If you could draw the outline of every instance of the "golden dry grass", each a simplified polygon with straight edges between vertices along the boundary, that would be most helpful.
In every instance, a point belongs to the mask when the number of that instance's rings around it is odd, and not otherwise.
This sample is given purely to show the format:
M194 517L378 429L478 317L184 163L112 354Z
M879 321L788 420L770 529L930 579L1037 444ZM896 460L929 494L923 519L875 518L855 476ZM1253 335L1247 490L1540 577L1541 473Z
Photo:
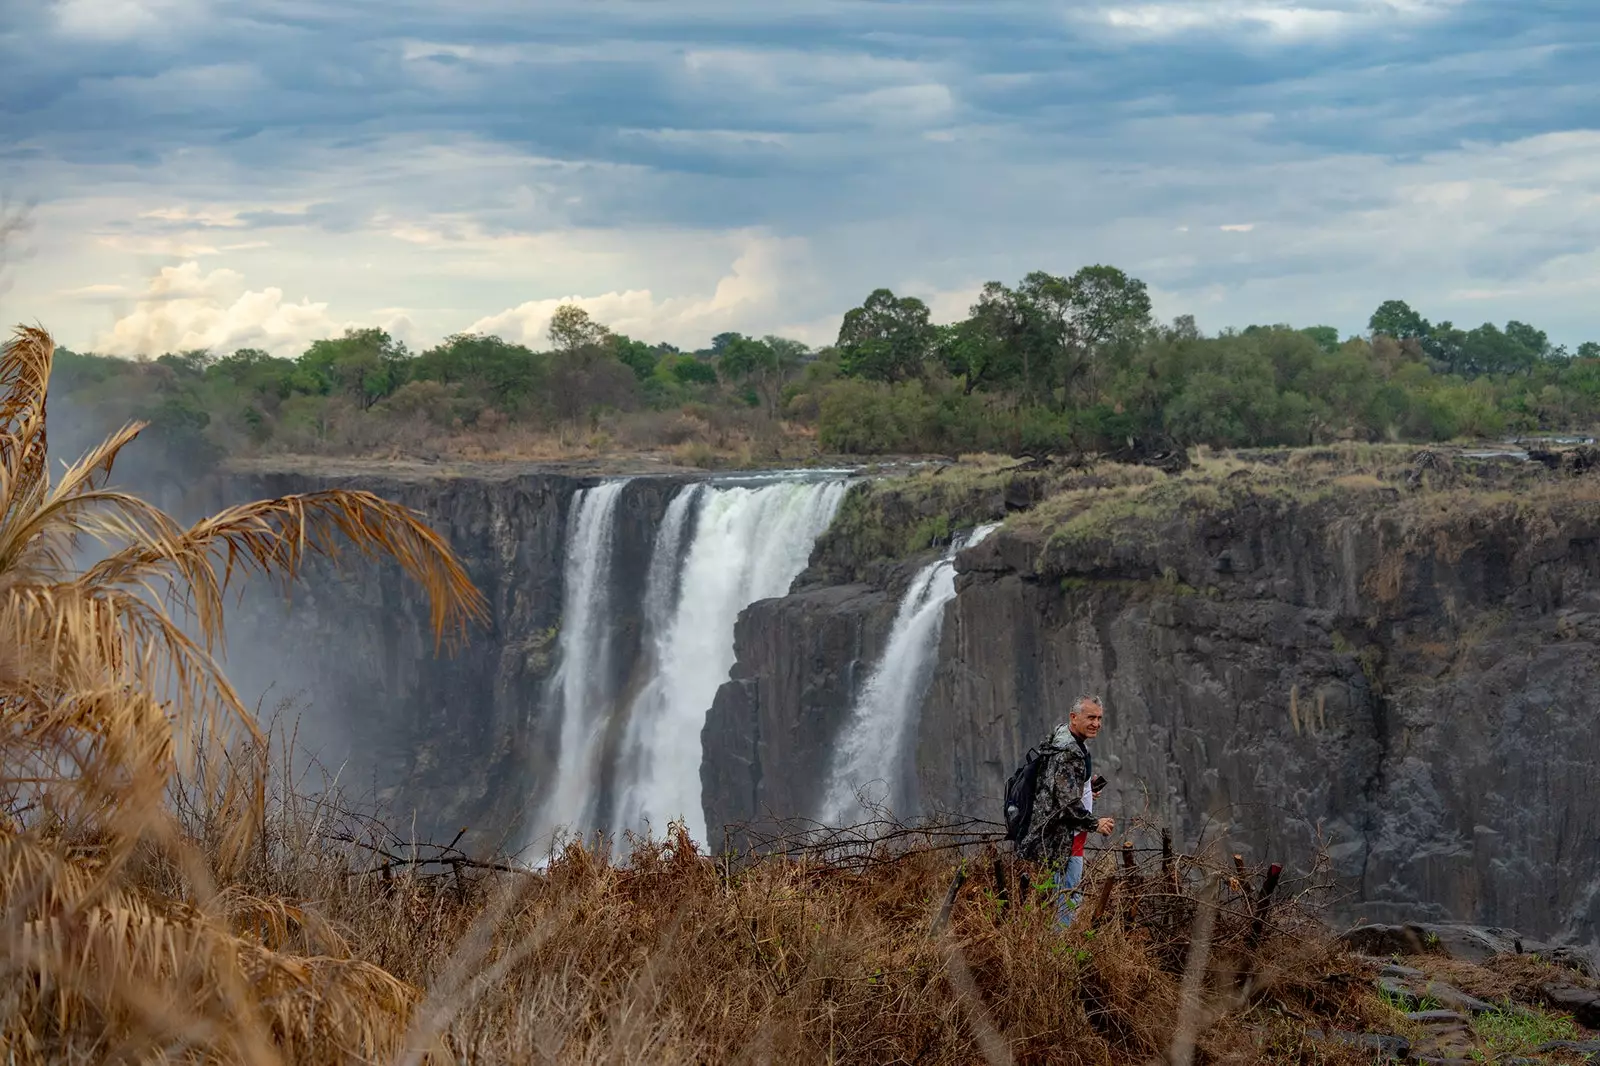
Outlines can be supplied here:
M247 569L291 579L309 554L334 555L342 537L361 551L395 558L431 595L436 633L454 638L485 604L443 542L411 512L364 493L321 493L236 507L185 529L150 503L107 486L118 454L138 437L142 425L125 426L52 480L47 460L47 402L54 343L41 329L19 328L0 354L0 648L0 897L0 1037L10 1062L201 1059L255 1063L345 1051L364 1057L380 1053L415 997L414 990L373 964L353 957L337 935L292 947L281 933L304 912L290 901L255 897L226 882L256 846L267 785L260 760L236 762L201 787L219 801L218 835L202 850L174 819L165 797L180 771L210 744L257 740L257 726L218 667L224 595L236 574ZM100 559L84 568L76 562L89 541L99 542ZM148 873L166 869L162 891L151 891Z
M417 1006L372 1013L388 1026L370 1045L397 1050L393 1061L420 1063L990 1062L1099 1064L1166 1061L1177 1032L1197 915L1210 906L1214 917L1190 1010L1196 1062L1359 1062L1359 1057L1312 1042L1306 1027L1364 1029L1394 1021L1359 968L1339 952L1324 930L1292 901L1283 900L1257 944L1251 944L1247 904L1229 887L1213 898L1199 890L1210 871L1193 861L1181 897L1151 868L1121 877L1105 911L1089 921L1110 863L1092 871L1078 925L1066 934L1054 927L1052 906L1036 893L1000 908L987 856L913 851L856 870L801 855L742 860L701 855L675 826L664 841L637 844L625 861L573 844L535 873L412 863L413 850L378 823L345 814L333 798L278 791L269 798L263 849L238 870L241 910L280 943L332 937L412 990ZM959 862L969 873L942 930L932 928ZM208 808L190 805L183 816L192 838L205 838ZM291 914L261 904L270 895L317 902ZM291 1062L337 1059L296 1046Z

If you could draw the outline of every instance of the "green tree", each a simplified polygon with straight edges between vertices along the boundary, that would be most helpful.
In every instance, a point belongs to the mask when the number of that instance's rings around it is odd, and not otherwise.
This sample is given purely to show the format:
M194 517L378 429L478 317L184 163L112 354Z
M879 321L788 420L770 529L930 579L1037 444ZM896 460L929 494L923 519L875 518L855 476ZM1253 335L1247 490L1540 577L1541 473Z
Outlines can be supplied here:
M574 304L564 304L556 307L547 331L556 351L569 355L592 352L605 344L610 334L607 327L593 320L587 311Z
M546 377L546 358L520 344L508 342L498 336L457 333L419 355L412 366L412 379L462 387L481 401L507 413L525 410L540 392Z
M1534 360L1547 358L1551 353L1551 349L1546 332L1520 321L1512 320L1505 325L1504 333L1508 341L1517 346Z
M643 382L652 376L657 362L663 353L659 347L637 341L620 334L612 334L609 341L614 356L621 362L632 370L637 379Z
M203 377L208 368L216 361L208 349L191 349L178 353L166 353L154 360L157 365L168 368L181 377L196 379Z
M877 289L861 305L846 313L839 331L837 345L841 370L845 375L885 382L905 381L923 375L925 362L931 354L935 333L927 306L915 297L898 298L889 289Z
M1150 324L1151 303L1145 283L1112 266L1094 265L1081 269L1068 279L1037 271L1025 276L1017 291L1025 304L1024 314L1036 318L1026 342L1025 366L1027 375L1037 381L1043 378L1043 396L1055 396L1059 405L1068 405L1075 390L1086 404L1095 402L1107 380ZM1044 366L1033 354L1043 348Z
M802 342L771 335L759 340L733 333L721 346L718 366L725 379L746 384L755 389L764 409L772 417L776 416L784 386L809 350Z
M1312 339L1323 352L1331 354L1337 351L1340 345L1338 330L1331 326L1320 325L1305 328L1299 331Z
M1032 338L1027 334L1031 324L1016 292L998 282L992 281L985 284L967 319L948 327L939 327L936 346L941 362L951 374L964 378L964 393L1013 387L1025 379L1024 368Z
M1410 307L1404 300L1387 300L1381 304L1369 319L1369 332L1392 337L1398 340L1415 339L1427 336L1431 328L1428 321Z
M394 391L406 380L409 355L404 344L396 341L384 330L378 328L348 329L341 338L315 340L299 360L300 368L313 374L356 399L363 411Z

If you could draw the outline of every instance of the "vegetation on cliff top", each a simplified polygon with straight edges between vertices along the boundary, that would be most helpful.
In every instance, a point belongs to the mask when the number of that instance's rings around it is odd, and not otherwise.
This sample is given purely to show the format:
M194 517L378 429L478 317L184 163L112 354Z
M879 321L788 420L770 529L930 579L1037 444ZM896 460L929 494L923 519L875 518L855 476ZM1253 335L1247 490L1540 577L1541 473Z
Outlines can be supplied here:
M1065 278L1034 271L1013 287L990 282L961 322L935 326L923 302L879 289L844 316L835 343L814 352L793 339L722 334L694 353L617 335L573 305L558 310L545 352L493 336L455 335L415 356L383 330L364 329L317 341L293 359L258 350L173 352L138 362L63 352L58 366L58 395L106 424L143 418L171 456L198 463L223 455L304 454L548 459L650 451L696 465L799 463L823 454L1102 453L1168 444L1247 447L1395 440L1433 441L1592 427L1600 418L1600 344L1586 343L1570 353L1524 322L1466 330L1428 322L1400 301L1388 301L1373 314L1368 335L1342 339L1329 327L1254 326L1204 337L1188 316L1157 325L1143 283L1110 266L1091 266Z
M1590 530L1600 535L1600 478L1593 447L1543 454L1544 462L1473 454L1461 449L1418 449L1414 446L1346 444L1326 449L1200 453L1192 469L1171 475L1147 471L1149 478L1111 486L1063 485L1009 523L1012 531L1040 545L1036 566L1055 575L1112 571L1205 587L1215 576L1176 571L1203 529L1225 530L1234 517L1251 515L1264 524L1295 523L1312 537L1353 519L1374 526L1383 556L1368 580L1381 602L1398 595L1399 568L1422 556L1454 563L1468 549L1496 539L1529 547Z

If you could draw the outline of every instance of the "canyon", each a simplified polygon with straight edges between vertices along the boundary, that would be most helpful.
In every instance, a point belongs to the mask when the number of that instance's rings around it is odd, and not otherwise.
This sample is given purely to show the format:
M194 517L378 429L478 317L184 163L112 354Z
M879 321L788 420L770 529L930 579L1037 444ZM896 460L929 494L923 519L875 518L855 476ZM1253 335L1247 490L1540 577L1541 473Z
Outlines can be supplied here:
M557 830L658 832L680 816L709 848L736 847L786 819L856 817L852 794L877 796L902 818L998 818L1005 777L1084 692L1103 697L1109 717L1095 751L1121 838L1147 840L1169 825L1187 850L1210 847L1337 879L1342 920L1470 920L1544 938L1595 940L1600 916L1600 808L1588 777L1600 724L1600 499L1593 478L1502 457L1415 462L1407 449L1244 454L1175 476L1140 468L911 468L859 477L831 471L741 476L502 465L450 471L375 465L239 470L214 477L185 502L194 507L331 487L364 488L416 508L449 540L492 605L492 620L452 655L435 655L424 600L390 568L360 561L319 568L286 605L279 590L252 587L232 611L228 669L243 694L267 711L284 695L322 774L387 817L400 836L461 838L476 853L549 848Z

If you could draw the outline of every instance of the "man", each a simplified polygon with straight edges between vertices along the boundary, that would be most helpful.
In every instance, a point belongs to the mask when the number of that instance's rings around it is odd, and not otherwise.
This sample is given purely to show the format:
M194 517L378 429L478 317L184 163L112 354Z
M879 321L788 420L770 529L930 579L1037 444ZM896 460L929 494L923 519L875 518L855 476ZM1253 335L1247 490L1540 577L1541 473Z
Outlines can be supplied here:
M1051 756L1039 777L1030 826L1018 850L1022 855L1044 861L1051 869L1060 926L1066 927L1071 921L1078 902L1073 892L1084 874L1084 849L1089 831L1109 836L1116 825L1111 817L1096 818L1092 812L1095 798L1100 790L1093 785L1092 759L1085 743L1097 735L1104 721L1104 708L1096 696L1082 696L1075 702L1066 724L1057 728L1051 743L1058 751Z

